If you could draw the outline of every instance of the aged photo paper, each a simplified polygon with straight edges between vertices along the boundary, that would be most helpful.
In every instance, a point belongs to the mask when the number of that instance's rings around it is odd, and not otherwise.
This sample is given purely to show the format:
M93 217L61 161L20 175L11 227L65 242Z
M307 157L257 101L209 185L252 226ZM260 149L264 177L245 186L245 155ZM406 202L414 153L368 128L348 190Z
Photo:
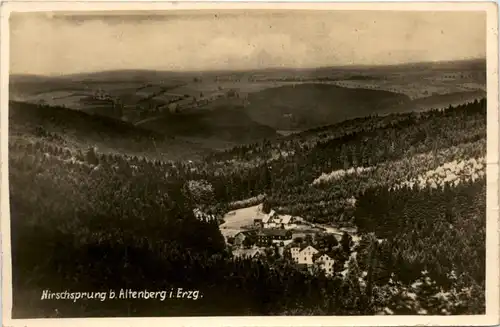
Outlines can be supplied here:
M2 309L4 326L112 325L227 326L303 326L490 325L499 324L498 158L498 16L494 2L428 3L237 3L7 2L1 8L1 107Z

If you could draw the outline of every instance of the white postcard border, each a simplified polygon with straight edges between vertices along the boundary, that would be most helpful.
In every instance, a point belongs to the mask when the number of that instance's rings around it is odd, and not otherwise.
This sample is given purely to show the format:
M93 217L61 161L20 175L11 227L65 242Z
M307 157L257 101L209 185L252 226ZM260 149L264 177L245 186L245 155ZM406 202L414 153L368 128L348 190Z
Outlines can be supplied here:
M440 326L479 326L499 324L499 279L499 227L498 152L499 148L498 73L498 23L497 4L493 2L375 2L299 3L295 2L265 3L258 0L251 3L221 1L217 3L211 2L130 2L124 3L119 0L112 0L105 3L93 0L81 1L51 2L42 0L27 2L4 2L0 8L1 19L0 36L1 55L0 78L1 85L0 92L1 109L0 113L1 157L1 169L0 180L1 184L2 276L2 310L4 326L111 326L137 325L160 326L166 324L180 326L286 326L401 326L419 325ZM95 318L41 319L11 319L12 298L11 275L9 187L8 182L8 89L9 67L9 40L8 17L11 12L50 11L57 11L158 10L199 10L197 9L228 10L248 9L335 10L374 10L461 11L479 10L487 12L487 95L488 99L487 128L487 242L486 297L486 314L469 316L339 316L317 317L185 317L147 318Z

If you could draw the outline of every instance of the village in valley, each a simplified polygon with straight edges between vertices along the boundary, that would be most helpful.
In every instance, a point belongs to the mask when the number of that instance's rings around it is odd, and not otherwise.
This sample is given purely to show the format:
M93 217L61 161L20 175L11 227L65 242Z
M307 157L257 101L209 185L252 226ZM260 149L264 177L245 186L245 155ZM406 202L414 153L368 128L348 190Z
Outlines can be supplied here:
M227 244L235 258L252 258L257 259L270 258L284 260L294 264L298 269L310 272L321 271L327 276L333 276L337 274L346 275L349 258L356 256L356 248L360 241L355 229L343 228L334 228L311 223L306 221L302 218L285 214L280 214L271 209L268 213L263 212L262 204L255 206L234 210L226 214L220 227Z

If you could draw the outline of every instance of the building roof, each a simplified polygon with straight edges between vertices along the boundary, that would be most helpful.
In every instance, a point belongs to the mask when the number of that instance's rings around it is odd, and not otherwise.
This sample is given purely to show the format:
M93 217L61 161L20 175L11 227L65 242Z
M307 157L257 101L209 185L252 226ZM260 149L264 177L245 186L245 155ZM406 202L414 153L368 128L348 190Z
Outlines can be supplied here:
M260 236L284 236L291 235L291 232L287 230L279 229L263 229L257 234Z
M286 224L290 223L290 222L292 218L292 216L288 215L284 215L282 216L281 217L281 223Z
M301 251L311 245L308 244L303 242L299 244L295 243L292 243L290 246L290 248L299 248L299 251Z
M321 258L321 257L325 256L331 259L332 260L334 259L331 256L324 252L319 252L313 255L313 261L317 261L316 260Z
M312 246L310 245L308 245L303 248L301 248L301 252L310 247L311 248L315 251L317 252L315 253L320 252Z
M312 256L313 262L320 258L322 255L322 253L320 252L313 254L313 258Z
M245 230L241 231L235 234L235 237L239 235L249 236L252 235L256 235L257 233L253 230Z
M204 212L197 208L193 209L193 214L194 214L196 218L201 219L206 219L206 218L210 219L214 219L215 217L216 216L212 214L208 214Z

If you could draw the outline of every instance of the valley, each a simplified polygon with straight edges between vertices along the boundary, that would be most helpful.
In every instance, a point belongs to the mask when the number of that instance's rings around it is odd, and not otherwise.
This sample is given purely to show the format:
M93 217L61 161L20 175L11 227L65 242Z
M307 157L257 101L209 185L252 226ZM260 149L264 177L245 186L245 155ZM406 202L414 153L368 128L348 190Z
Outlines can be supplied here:
M267 72L266 81L253 79L244 96L242 90L200 106L172 107L166 112L148 112L133 120L113 113L127 113L126 102L143 103L186 94L186 102L200 92L216 95L222 82L234 88L239 81L224 81L219 72L216 87L203 86L208 76L177 74L166 83L163 73L94 74L77 81L75 75L50 82L33 78L14 80L9 108L9 172L14 281L14 317L30 317L25 303L32 303L37 314L50 315L55 309L64 317L111 315L118 316L173 315L327 315L478 314L484 312L486 204L486 99L481 89L464 91L456 80L446 84L451 75L469 86L476 70L462 64L438 66L434 72L402 66L396 78L386 68L369 70L371 75L340 71L349 84L328 80L322 75L287 75L280 71ZM197 289L204 295L198 301L169 303L130 301L131 312L118 302L80 305L30 301L39 289L61 287L99 290L124 287L168 289L178 287ZM108 90L94 96L94 104L112 103L99 107L84 101L79 108L66 101L68 92L79 93L84 82ZM403 83L412 77L438 89L434 95L425 94L421 86ZM391 80L393 84L379 82L380 90L369 87L373 80ZM119 104L107 95L114 90L121 96ZM50 94L51 101L39 102ZM327 78L339 79L339 72Z
M107 288L124 284L142 287L145 279L166 287L185 285L187 278L194 289L198 287L208 300L166 308L150 303L133 303L137 314L213 314L240 315L250 311L256 314L292 313L295 306L284 299L296 298L307 280L309 295L300 301L315 313L356 314L397 314L427 312L450 314L457 312L481 312L480 295L484 290L484 257L481 253L485 235L485 168L480 159L486 152L486 103L484 99L444 110L366 117L289 135L285 137L242 145L220 152L209 152L200 159L162 155L158 158L119 146L135 139L142 146L154 141L164 146L165 153L174 152L176 139L162 140L162 136L126 123L117 124L76 111L11 103L9 152L13 241L16 275L22 279L15 284L15 300L20 307L40 285L83 285L96 290L103 279ZM425 301L408 299L409 307L401 309L388 300L370 300L366 296L368 278L377 280L370 291L393 298L425 291L413 285L427 276L440 286L431 292L455 292L457 300L442 299L439 307ZM272 225L256 228L255 219L263 221L271 210L279 217L293 217L296 225L288 238L271 239L284 233ZM303 264L289 251L310 247L331 258L319 266ZM59 305L58 310L67 317L89 314L91 308ZM261 303L262 292L270 288L284 296L270 300L264 308L250 302ZM232 239L245 230L255 230L257 240L236 244ZM109 302L105 311L120 315L122 306ZM53 279L52 269L63 266L66 275ZM397 294L388 288L388 278L398 282ZM241 286L247 290L246 296L236 298L232 295ZM325 303L324 287L335 290ZM359 308L350 307L349 302L368 301ZM38 267L37 279L30 279L32 267ZM377 257L377 266L370 266L369 257ZM459 291L463 282L470 286L468 291ZM32 241L28 247L21 240L28 236ZM51 307L39 307L40 312L50 312ZM449 274L457 274L457 280L448 279ZM31 280L28 288L21 280ZM351 287L361 287L359 294Z

